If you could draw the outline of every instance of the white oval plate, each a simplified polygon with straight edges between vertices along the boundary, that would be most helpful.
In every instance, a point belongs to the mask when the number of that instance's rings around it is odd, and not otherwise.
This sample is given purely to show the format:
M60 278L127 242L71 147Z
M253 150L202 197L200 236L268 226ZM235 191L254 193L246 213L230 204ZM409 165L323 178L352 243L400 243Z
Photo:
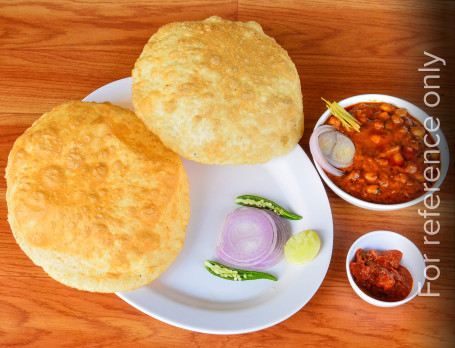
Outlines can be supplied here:
M288 318L302 308L317 291L325 276L330 262L333 242L333 224L329 202L322 183L314 167L300 146L296 146L290 153L260 165L203 165L183 158L183 163L189 178L191 214L184 247L173 264L157 279L148 285L133 291L117 293L120 298L145 313L168 324L198 332L217 334L237 334L255 331L272 326ZM278 281L262 280L235 282L215 277L204 268L204 259L216 260L216 247L219 242L226 215L240 206L234 204L235 197L243 194L252 194L270 198L291 211L304 216L302 220L289 222L293 235L305 229L313 229L319 234L322 244L320 252L312 262L299 266L289 264L285 259L266 271L277 276ZM87 96L84 101L109 102L132 110L131 95L132 78L126 78L106 85Z

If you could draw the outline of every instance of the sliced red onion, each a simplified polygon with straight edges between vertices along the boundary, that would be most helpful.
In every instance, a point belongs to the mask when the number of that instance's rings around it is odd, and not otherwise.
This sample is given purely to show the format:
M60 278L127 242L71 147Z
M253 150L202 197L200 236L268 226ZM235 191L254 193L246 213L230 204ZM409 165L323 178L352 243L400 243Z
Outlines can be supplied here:
M319 137L318 140L319 147L325 158L330 164L336 168L344 168L348 167L353 164L353 160L355 153L355 147L351 139L342 133L337 131L330 131L322 133Z
M274 251L270 254L268 258L255 266L257 269L261 269L270 267L276 264L283 258L284 254L284 247L286 243L291 236L291 230L289 225L283 218L272 212L267 213L271 215L277 227L277 240Z
M239 267L260 269L272 266L282 259L284 245L290 236L290 231L286 222L274 213L259 209L250 207L242 207L229 214L226 218L225 225L222 233L221 242L217 249L217 253L224 263Z
M254 262L263 258L272 250L276 241L276 228L271 217L264 211L253 208L240 208L227 216L222 236L222 240L220 246L220 253L235 262L242 263L249 263Z
M311 152L314 160L327 172L336 176L341 176L345 173L337 168L346 168L353 163L352 162L355 152L355 146L349 138L343 134L337 131L334 127L328 125L324 125L316 128L310 138L310 142L309 143ZM320 137L323 133L324 135L320 140Z

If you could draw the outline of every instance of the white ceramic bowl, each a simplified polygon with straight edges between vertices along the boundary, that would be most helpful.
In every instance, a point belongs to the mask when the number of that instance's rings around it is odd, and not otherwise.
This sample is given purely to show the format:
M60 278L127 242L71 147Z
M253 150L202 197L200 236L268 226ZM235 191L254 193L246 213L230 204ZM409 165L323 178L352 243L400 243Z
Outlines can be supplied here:
M400 209L408 207L418 203L424 200L426 196L432 193L428 192L417 198L408 202L396 204L381 204L368 202L349 195L333 183L319 165L314 161L317 169L320 175L325 182L337 195L350 203L362 208L379 211L387 211ZM390 103L398 107L407 109L408 113L417 119L423 124L425 119L431 116L418 107L402 99L392 96L377 94L365 94L347 98L337 103L341 106L346 107L363 102L383 102ZM440 128L435 132L430 132L434 139L440 138L440 142L438 146L441 154L441 172L438 180L433 187L436 188L441 185L447 173L449 164L449 148L445 137ZM315 128L323 124L331 114L328 109L320 118L316 124Z
M387 231L375 231L366 234L357 239L352 245L348 252L346 259L346 270L348 279L353 289L362 299L371 304L382 307L392 307L401 305L409 301L418 295L425 282L425 261L420 251L412 241L398 233ZM409 296L400 301L392 302L387 302L378 300L371 297L362 291L355 282L349 269L349 263L355 260L355 254L358 248L368 251L373 249L379 251L384 251L396 249L402 252L403 256L400 264L407 268L413 278L413 286Z

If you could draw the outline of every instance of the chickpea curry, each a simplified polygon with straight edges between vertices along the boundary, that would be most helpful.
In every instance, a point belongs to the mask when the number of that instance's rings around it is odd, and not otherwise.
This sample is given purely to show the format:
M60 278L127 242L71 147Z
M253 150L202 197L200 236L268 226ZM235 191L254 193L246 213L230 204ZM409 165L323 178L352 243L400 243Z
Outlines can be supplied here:
M347 130L335 116L330 116L325 124L330 125L349 137L355 145L355 153L352 165L343 169L344 175L338 176L327 173L330 179L345 192L353 196L366 201L382 204L395 204L410 201L422 195L426 188L432 187L433 183L425 179L424 172L427 167L431 166L440 168L440 154L436 147L431 148L425 145L424 138L427 133L428 135L426 140L429 145L434 145L434 140L419 121L410 115L406 109L400 108L388 103L371 103L359 103L346 108L349 113L356 118L360 125L360 131Z
M389 302L394 302L404 300L410 293L413 286L413 279L411 274L404 266L400 265L402 254L399 250L392 250L380 252L373 250L366 252L362 249L356 250L356 260L350 263L349 268L354 280L361 290L370 296L379 300Z

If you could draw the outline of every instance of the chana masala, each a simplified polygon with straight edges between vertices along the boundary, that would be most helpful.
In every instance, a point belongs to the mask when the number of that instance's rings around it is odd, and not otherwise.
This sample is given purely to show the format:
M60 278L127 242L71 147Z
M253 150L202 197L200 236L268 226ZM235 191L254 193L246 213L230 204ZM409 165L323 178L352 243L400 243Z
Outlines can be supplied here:
M430 166L440 169L440 154L436 146L430 147L425 145L424 138L426 134L426 144L435 145L434 140L421 123L408 113L406 109L400 108L388 103L373 103L359 103L345 108L349 113L357 119L361 126L359 133L353 129L347 130L335 116L330 116L324 124L332 126L350 138L355 146L355 153L352 165L343 169L344 175L338 177L328 173L329 178L340 188L347 193L357 198L374 203L385 204L395 204L410 201L422 195L425 189L430 187L435 183L427 180L424 175L425 169Z

